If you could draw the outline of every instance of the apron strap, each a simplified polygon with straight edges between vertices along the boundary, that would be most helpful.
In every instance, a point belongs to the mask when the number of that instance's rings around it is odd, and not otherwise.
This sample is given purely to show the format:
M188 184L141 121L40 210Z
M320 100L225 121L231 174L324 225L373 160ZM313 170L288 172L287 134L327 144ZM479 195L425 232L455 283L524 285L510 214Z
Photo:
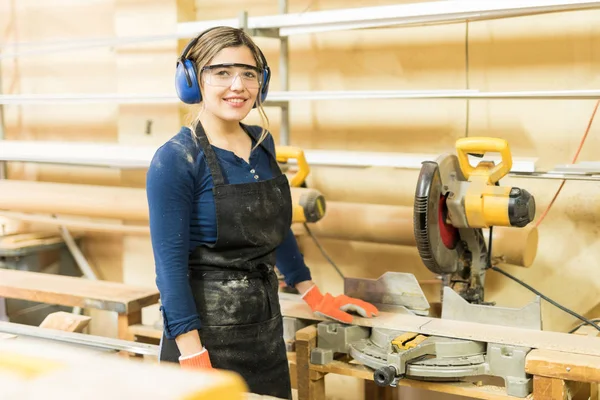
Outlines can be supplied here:
M264 141L259 144L265 151L268 154L270 163L271 170L274 178L282 174L281 170L276 160L276 156L266 145ZM260 136L260 132L255 132L247 126L242 125L245 131L253 138L256 143Z
M203 150L205 158L215 186L220 186L225 184L225 181L215 153L210 144L202 126L200 122L198 122L195 128L196 137L197 137Z

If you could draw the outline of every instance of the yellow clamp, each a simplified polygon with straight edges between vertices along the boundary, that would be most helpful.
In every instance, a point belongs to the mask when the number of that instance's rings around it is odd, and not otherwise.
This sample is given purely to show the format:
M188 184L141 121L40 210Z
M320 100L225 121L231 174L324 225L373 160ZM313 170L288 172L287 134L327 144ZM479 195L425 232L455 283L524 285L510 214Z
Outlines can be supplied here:
M470 137L457 140L456 145L457 153L460 167L466 179L470 181L472 176L482 177L486 178L487 184L493 185L497 182L511 170L512 166L512 157L508 143L505 139L486 137ZM470 164L468 154L470 153L483 155L488 152L496 152L500 153L502 161L496 165L490 162L480 162L475 168Z
M391 344L401 350L406 350L417 347L420 344L427 339L427 336L416 333L408 332L399 336L392 340Z
M281 163L285 163L290 159L296 159L297 161L298 170L294 176L290 180L290 187L300 187L310 172L310 168L306 160L303 150L297 147L287 146L278 146L276 149L276 158L277 162Z

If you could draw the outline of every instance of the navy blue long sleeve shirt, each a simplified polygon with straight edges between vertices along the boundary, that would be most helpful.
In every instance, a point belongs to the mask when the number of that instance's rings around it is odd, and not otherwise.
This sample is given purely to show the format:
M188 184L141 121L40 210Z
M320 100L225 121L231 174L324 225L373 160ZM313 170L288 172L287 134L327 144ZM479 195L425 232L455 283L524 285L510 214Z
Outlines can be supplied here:
M215 206L212 190L214 184L201 147L189 128L183 127L174 137L157 149L148 170L146 187L149 210L151 240L155 262L156 283L160 293L165 336L170 340L184 333L202 327L188 280L188 256L196 247L205 243L214 243L217 237ZM248 163L232 152L213 146L226 183L233 184L254 182L272 178L269 156L275 155L275 145L270 133L263 142L267 150L261 145L252 151ZM299 282L312 279L291 229L276 251L276 266L284 276L286 284L292 287ZM253 147L261 131L261 127L244 125L252 133Z

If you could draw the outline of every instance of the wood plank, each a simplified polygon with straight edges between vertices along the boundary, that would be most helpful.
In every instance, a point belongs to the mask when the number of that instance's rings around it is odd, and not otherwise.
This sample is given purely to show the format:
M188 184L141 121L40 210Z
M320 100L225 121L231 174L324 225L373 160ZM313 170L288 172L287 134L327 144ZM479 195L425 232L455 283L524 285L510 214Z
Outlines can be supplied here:
M587 355L576 354L554 351L535 349L527 355L525 368L527 373L553 378L585 382L600 382L600 357Z
M129 313L137 311L146 306L157 303L159 298L159 293L157 289L127 285L115 282L99 281L93 281L82 278L32 272L0 269L0 297L14 298L53 304L86 308L92 308L113 311L120 313Z
M47 246L64 243L64 240L60 234L56 232L30 232L28 233L24 233L1 236L0 239L0 250L11 250L20 249L28 247ZM74 236L75 240L79 236Z
M370 318L354 317L353 325L403 330L425 334L479 341L498 343L571 353L595 356L600 356L600 338L567 334L559 332L541 331L468 322L447 320L426 317L380 312L376 318ZM302 301L298 295L285 294L279 296L283 315L285 316L317 321L325 319L315 316L308 306Z
M162 330L149 325L138 324L134 324L128 327L132 335L157 339L161 339L162 335Z
M77 332L81 333L86 326L88 326L91 317L83 315L79 315L60 311L49 314L42 322L39 326L42 328L55 329L70 332Z

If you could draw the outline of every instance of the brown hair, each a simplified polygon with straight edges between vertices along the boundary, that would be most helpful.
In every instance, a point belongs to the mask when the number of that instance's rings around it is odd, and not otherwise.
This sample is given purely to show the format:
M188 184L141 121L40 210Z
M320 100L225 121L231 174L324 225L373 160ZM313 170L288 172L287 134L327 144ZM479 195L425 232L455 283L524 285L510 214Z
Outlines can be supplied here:
M223 26L211 29L202 34L195 45L188 51L188 59L193 60L198 74L198 79L200 79L200 72L223 48L245 46L249 48L253 55L256 62L257 67L262 71L265 67L260 50L249 35L248 35L241 29ZM257 146L264 140L267 135L267 129L269 122L268 118L261 103L261 98L260 91L265 82L261 82L261 87L256 99L257 107L262 123L262 131L256 145ZM199 113L193 120L191 124L191 129L194 134L195 128L199 121Z

